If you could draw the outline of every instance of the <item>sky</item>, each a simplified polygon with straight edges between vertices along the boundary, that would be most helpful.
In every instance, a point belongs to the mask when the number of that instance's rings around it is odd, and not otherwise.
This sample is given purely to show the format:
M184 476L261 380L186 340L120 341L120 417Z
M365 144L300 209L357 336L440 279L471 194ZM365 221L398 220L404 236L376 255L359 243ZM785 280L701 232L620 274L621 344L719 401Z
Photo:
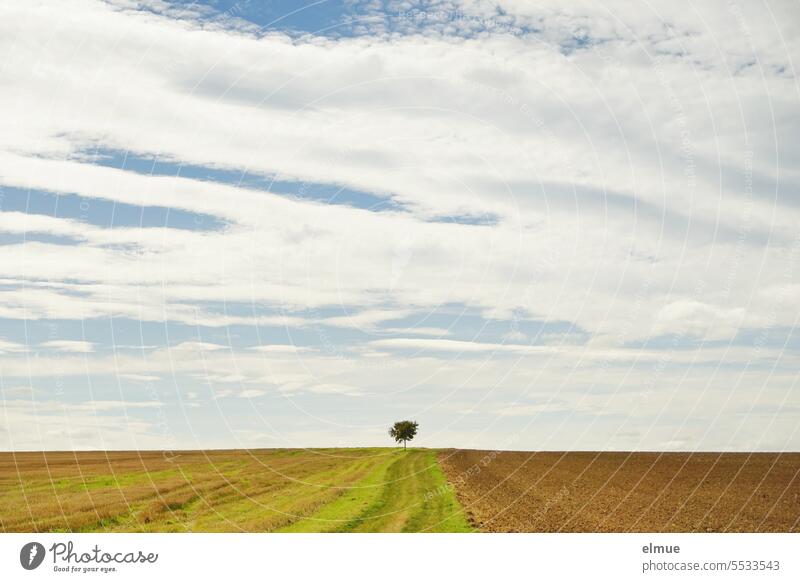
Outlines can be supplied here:
M0 450L391 446L386 429L398 419L419 421L418 446L539 450L639 450L800 451L800 83L800 6L792 1L569 2L525 0L185 2L119 0L52 3L5 0L0 12Z

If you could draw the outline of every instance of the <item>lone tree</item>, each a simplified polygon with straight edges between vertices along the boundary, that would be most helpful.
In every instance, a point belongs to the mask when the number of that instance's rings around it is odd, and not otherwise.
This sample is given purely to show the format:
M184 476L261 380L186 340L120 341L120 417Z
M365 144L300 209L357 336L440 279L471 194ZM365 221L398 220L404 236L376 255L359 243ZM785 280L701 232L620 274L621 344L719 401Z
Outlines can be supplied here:
M414 438L418 429L418 423L414 421L405 420L396 422L394 424L389 430L389 435L398 443L403 442L404 450L406 449L406 443Z

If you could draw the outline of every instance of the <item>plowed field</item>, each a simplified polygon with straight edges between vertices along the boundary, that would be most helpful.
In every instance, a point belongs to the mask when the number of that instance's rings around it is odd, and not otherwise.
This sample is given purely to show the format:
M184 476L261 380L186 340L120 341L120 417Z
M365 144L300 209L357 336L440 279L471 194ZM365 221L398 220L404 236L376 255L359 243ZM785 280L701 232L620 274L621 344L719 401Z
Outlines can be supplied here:
M462 450L440 451L440 463L473 525L482 531L501 532L784 532L800 531L800 453L779 454L683 453L501 452Z

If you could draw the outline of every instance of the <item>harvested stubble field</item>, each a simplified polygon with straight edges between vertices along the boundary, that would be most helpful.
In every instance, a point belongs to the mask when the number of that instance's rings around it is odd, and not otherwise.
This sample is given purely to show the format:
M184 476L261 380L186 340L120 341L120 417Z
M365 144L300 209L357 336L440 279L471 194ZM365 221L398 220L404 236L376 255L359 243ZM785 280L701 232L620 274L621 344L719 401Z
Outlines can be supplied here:
M356 449L183 451L174 455L158 452L0 453L0 530L5 531L94 531L109 532L172 531L235 532L296 531L318 532L331 531L468 531L470 527L452 494L425 499L424 492L442 488L445 482L434 450L404 451L380 449Z
M505 532L800 532L800 453L729 453L505 452L449 450L440 452L440 461L473 525L481 531Z
M0 453L0 531L101 531L360 532L569 531L800 531L800 454L546 453L367 448L363 449L300 449L156 452Z

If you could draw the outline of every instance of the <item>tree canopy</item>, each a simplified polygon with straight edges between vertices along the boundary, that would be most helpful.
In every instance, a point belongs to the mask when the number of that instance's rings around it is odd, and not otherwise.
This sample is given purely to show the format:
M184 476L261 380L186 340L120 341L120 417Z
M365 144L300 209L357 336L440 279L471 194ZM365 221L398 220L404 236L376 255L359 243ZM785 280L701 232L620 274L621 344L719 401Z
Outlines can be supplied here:
M416 421L404 420L393 423L395 424L389 429L389 435L398 443L402 442L405 450L407 441L412 440L416 435L419 426Z

